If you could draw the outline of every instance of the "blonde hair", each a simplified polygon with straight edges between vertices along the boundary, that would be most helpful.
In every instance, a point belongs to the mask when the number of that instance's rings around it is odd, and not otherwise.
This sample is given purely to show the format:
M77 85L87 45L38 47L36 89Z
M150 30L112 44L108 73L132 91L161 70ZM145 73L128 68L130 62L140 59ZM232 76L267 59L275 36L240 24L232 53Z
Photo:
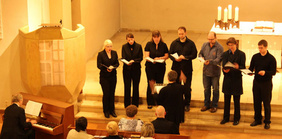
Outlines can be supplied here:
M109 39L108 39L104 41L104 48L108 45L113 45L112 41Z
M141 129L141 136L144 137L153 137L155 132L155 130L153 124L149 122L147 122L144 124L143 125Z
M107 124L106 129L109 135L117 135L118 131L118 126L116 122L115 121L111 121Z
M23 98L22 94L18 93L19 94L12 95L12 103L19 102L22 100L23 100Z

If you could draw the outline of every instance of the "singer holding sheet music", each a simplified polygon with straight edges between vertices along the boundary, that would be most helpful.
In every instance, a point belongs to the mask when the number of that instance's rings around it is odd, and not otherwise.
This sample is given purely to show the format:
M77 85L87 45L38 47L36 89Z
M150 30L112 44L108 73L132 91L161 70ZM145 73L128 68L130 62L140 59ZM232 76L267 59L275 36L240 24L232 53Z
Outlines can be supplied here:
M165 71L166 71L166 65L165 60L168 59L168 49L166 43L163 42L160 31L156 30L152 32L152 36L151 40L147 43L145 49L146 64L146 69L145 69L147 77L148 84L147 89L147 101L148 109L151 109L154 104L155 106L155 101L153 97L152 93L154 93L154 87L155 83L163 83Z
M125 108L131 104L132 104L138 107L139 105L139 87L141 72L141 67L140 63L143 59L143 53L141 45L135 42L134 35L131 33L130 33L126 35L126 39L127 43L122 46L122 59L124 59L129 62L128 64L124 63L123 66L123 70L124 90L124 106ZM132 103L131 101L131 82L133 85L133 92Z
M104 50L98 53L97 62L97 66L100 70L100 83L102 88L103 94L103 109L104 115L107 119L111 114L113 117L117 117L117 116L115 112L114 100L115 96L115 91L117 79L116 74L116 69L119 65L117 52L113 50L112 49L112 41L107 39L104 43Z
M235 38L234 37L230 37L229 39L228 37L226 44L228 45L229 49L222 54L222 64L224 77L223 82L222 92L224 93L224 112L223 119L220 123L220 124L224 124L229 121L230 113L230 104L231 96L233 96L234 106L234 120L233 125L238 125L240 120L240 97L243 93L242 80L242 74L240 70L241 69L245 69L245 63L246 59L245 54L244 52L237 49L238 44ZM230 65L228 64L226 63L230 63Z
M22 108L21 108L23 101L23 96L20 94L16 94L12 96L12 105L8 106L5 110L3 118L3 123L1 132L0 139L34 139L35 137L35 133L31 128L33 123L34 124L38 122L35 120L26 119L25 112L26 111Z
M254 122L249 125L252 126L256 126L262 124L262 113L261 115L262 107L262 103L263 101L265 115L264 120L265 125L264 128L269 130L271 121L270 122L271 114L271 104L270 106L272 95L272 90L273 86L272 82L272 78L276 73L277 64L276 60L274 56L268 52L267 48L268 44L266 40L259 40L258 45L259 53L253 55L250 65L249 70L251 71L255 71L255 76L253 82L253 93L254 109L255 113L254 118Z
M186 28L184 27L179 27L178 30L178 38L172 42L170 48L169 52L169 56L170 58L173 62L171 69L176 71L178 75L177 81L176 82L181 84L182 81L184 83L185 93L185 111L189 111L190 110L191 92L192 70L193 72L192 61L192 60L196 58L197 56L197 50L195 44L192 40L188 39L186 35ZM178 54L180 58L176 58L172 56L174 54Z

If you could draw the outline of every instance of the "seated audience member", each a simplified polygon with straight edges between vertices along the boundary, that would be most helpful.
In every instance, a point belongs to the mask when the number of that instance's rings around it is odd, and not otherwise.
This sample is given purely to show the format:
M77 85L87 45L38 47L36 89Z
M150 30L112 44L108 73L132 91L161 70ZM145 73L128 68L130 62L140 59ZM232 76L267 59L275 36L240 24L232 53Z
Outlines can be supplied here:
M109 135L108 137L102 138L105 139L121 139L123 138L119 136L118 133L118 126L116 122L114 121L112 121L108 123L106 129Z
M142 126L141 131L141 138L139 139L155 139L153 137L155 133L155 131L154 127L152 123L146 123Z
M77 119L75 125L76 126L75 129L71 129L68 134L67 139L91 139L94 137L91 135L86 133L86 131L85 131L87 127L87 119L85 117L81 117Z
M156 108L155 116L156 115L157 117L158 118L151 122L153 123L151 124L153 124L155 129L155 133L166 134L179 134L179 130L176 124L172 122L165 119L165 114L166 116L165 108L161 105Z
M127 118L121 118L118 124L120 130L124 131L128 131L139 132L141 131L141 128L143 124L143 121L139 119L135 119L135 117L138 111L137 107L134 105L130 105L126 107L126 112Z
M26 111L22 108L21 108L23 101L23 97L21 94L17 94L12 96L12 104L6 108L4 113L3 120L2 130L1 132L0 139L31 139L35 138L35 132L31 129L32 125L33 124L38 122L35 120L26 119L25 112Z

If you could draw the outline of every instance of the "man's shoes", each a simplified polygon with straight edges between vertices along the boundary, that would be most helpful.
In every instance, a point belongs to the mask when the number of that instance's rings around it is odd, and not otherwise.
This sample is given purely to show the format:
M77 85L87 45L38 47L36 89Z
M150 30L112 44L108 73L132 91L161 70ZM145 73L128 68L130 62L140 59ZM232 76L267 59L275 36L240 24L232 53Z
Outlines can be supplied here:
M220 123L221 124L225 124L226 123L230 121L228 120L223 119Z
M266 123L264 127L264 129L270 129L270 124L268 123Z
M202 112L206 111L210 109L210 107L203 106L201 109Z
M112 110L111 114L113 117L117 117L116 113L113 111Z
M211 113L215 113L217 110L217 108L216 107L212 107L210 110Z
M185 111L188 112L190 111L190 106L186 105L188 106L185 106Z
M153 106L152 105L148 105L147 107L148 109L152 109Z
M261 125L263 123L256 121L254 121L254 122L250 124L250 126L254 126Z
M239 121L234 121L233 124L234 126L239 124Z
M108 112L105 112L104 115L106 118L110 118L110 116Z

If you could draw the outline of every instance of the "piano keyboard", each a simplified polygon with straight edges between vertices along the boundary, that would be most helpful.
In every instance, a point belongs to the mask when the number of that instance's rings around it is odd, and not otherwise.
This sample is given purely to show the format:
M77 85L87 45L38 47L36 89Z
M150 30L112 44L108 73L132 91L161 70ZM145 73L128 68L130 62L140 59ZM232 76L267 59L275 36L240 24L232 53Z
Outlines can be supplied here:
M53 129L54 127L49 126L45 124L37 123L38 124L33 124L34 127L44 129L49 131L53 131Z

